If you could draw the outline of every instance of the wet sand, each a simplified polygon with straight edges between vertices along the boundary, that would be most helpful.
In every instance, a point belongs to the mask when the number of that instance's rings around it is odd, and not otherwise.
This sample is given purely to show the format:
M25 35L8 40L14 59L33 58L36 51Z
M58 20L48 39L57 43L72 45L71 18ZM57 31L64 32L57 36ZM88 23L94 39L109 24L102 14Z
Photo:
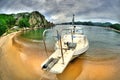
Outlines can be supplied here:
M36 48L36 44L30 44L28 47L28 43L24 44L25 43L21 43L21 41L17 40L17 44L15 40L14 42L14 37L16 34L17 33L12 33L14 34L11 34L2 38L1 39L0 41L5 44L0 46L1 50L0 55L0 80L48 80L47 78L51 79L51 80L55 79L55 75L47 73L47 74L43 71L41 70L40 65L42 61L46 59L46 55L44 51L45 50L42 50L38 48ZM40 46L39 43L38 46Z
M40 67L41 64L47 57L44 50L42 42L41 44L35 43L27 42L21 39L22 40L20 40L15 37L17 33L13 33L1 38L0 41L1 42L0 45L0 80L120 80L120 75L119 77L120 71L120 55L115 56L107 58L98 57L92 56L88 56L87 53L82 55L71 62L69 64L65 70L62 74L57 74L57 75L42 71Z
M65 71L61 74L57 75L59 80L119 80L120 78L119 73L120 75L120 68L118 67L120 64L119 62L120 60L113 59L111 60L104 60L92 59L94 58L90 59L90 58L88 59L85 57L82 58L82 57L78 59L77 59L69 64Z

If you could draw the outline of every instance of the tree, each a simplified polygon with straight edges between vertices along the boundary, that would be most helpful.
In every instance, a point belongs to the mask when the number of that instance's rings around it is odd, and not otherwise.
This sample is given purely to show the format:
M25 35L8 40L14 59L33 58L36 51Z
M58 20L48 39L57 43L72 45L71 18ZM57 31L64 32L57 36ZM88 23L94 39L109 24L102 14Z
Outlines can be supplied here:
M109 27L119 30L120 30L120 24L114 24Z
M12 16L8 16L7 21L6 19L6 24L7 24L9 28L13 27L13 26L15 23L15 18Z
M25 27L29 27L30 25L28 21L28 18L21 18L19 21L18 27L19 26L21 28Z
M7 28L6 26L2 25L0 25L0 36L6 32Z

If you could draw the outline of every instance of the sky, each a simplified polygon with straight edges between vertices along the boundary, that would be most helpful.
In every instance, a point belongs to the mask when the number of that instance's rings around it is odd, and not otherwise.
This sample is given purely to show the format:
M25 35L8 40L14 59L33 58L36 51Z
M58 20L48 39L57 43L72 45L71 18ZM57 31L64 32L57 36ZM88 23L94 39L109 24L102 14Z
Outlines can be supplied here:
M111 22L115 23L116 22L120 22L120 0L0 0L0 13L4 13L9 14L14 13L27 12L38 11L46 17L46 19L50 21L55 23L68 22L72 21L72 15L75 14L75 21L91 21L98 22L96 21L107 22Z

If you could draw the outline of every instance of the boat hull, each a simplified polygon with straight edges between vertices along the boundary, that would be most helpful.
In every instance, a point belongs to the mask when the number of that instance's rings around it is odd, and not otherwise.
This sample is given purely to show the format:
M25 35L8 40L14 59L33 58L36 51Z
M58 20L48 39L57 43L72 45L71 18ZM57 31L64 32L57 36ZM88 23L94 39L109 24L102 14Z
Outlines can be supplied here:
M53 54L49 56L50 57L46 59L41 66L42 69L50 72L55 74L59 74L63 72L71 60L72 61L74 59L87 51L89 47L89 44L86 36L82 34L78 34L77 32L77 28L75 32L75 33L67 34L63 35L63 37L59 37L58 35L58 40L55 45L55 52L51 53Z
M84 48L80 49L76 51L75 52L73 55L72 59L71 60L71 61L76 58L80 56L80 55L85 53L85 51L86 53L89 47L88 41Z

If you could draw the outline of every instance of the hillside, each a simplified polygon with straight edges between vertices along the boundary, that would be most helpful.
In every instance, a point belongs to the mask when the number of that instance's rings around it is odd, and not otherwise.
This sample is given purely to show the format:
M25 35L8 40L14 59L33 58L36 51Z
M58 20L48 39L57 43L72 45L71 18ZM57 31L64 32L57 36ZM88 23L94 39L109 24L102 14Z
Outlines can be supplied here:
M17 26L20 28L27 27L31 28L38 27L48 27L53 26L53 23L51 23L44 18L46 17L37 11L32 11L34 12L28 13L29 12L14 14L0 14L0 36L7 31L12 28L12 27Z
M120 24L119 23L113 24L109 22L103 22L105 23L97 22L93 22L89 21L87 22L83 22L77 21L79 22L74 22L74 25L83 25L94 26L107 27L112 28L118 30L120 30ZM72 25L72 22L66 22L58 24L59 25Z

